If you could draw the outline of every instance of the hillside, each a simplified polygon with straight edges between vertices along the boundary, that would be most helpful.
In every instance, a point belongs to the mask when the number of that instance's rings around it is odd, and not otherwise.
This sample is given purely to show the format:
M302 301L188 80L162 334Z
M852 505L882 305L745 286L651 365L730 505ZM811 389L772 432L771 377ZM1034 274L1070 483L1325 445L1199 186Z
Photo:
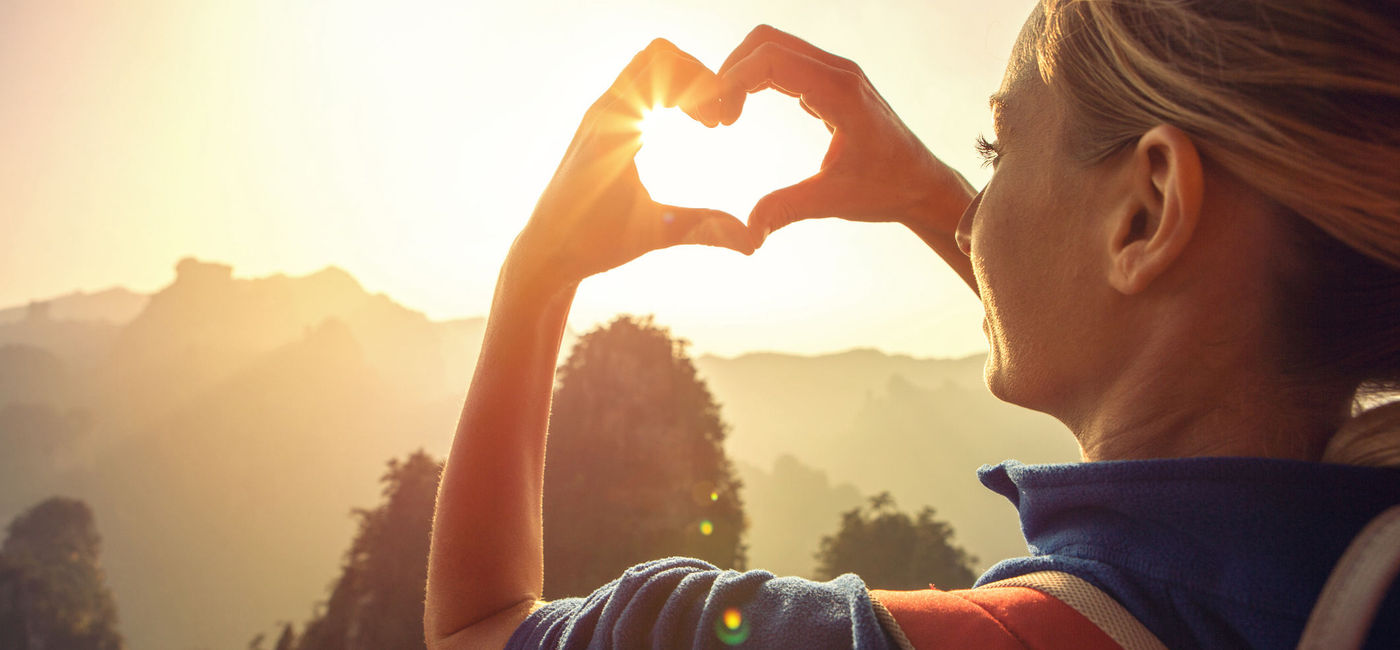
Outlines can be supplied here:
M980 567L1026 552L1014 508L979 484L974 471L980 466L1014 458L1028 463L1077 461L1079 449L1066 429L1053 418L995 400L982 384L983 356L951 360L910 358L869 349L808 358L768 353L733 358L703 357L696 362L733 426L728 445L734 457L758 467L796 463L825 474L822 480L852 486L865 496L889 490L903 509L915 510L928 504L955 527L958 541L981 560ZM763 481L754 484L793 493L761 497L749 509L755 537L771 535L765 528L788 514L764 508L767 503L788 503L810 488ZM807 559L811 552L795 546L774 550L773 559L786 563L795 553ZM831 518L824 535L835 529L836 513L854 506L819 506ZM751 555L755 566L763 566L762 545ZM810 502L829 498L823 490L815 490Z
M173 282L147 299L141 312L123 323L63 319L60 310L28 307L25 319L0 327L0 469L0 519L56 492L85 499L95 508L104 536L104 558L125 634L133 648L240 647L265 622L299 613L322 597L353 527L350 509L375 501L376 479L386 459L423 446L441 453L450 437L481 327L473 321L435 323L383 296L366 293L348 273L332 268L304 277L235 278L228 266L184 259ZM62 342L51 352L43 343Z
M308 604L324 599L354 526L350 511L376 502L376 479L386 460L422 448L436 456L445 454L480 345L484 319L435 322L385 296L367 293L347 272L332 268L301 277L239 278L229 266L182 259L170 285L141 300L141 310L123 321L96 318L104 311L68 297L70 312L38 303L0 311L24 316L0 325L0 520L55 493L85 499L94 507L104 538L104 559L123 631L133 648L244 647L251 636L274 621L302 617ZM905 510L932 504L957 530L957 541L987 562L1024 551L1011 508L975 483L975 466L1014 456L1026 461L1073 460L1075 446L1053 420L998 403L981 386L981 358L936 360L858 350L813 357L769 353L695 360L731 427L727 447L743 481L749 528L750 566L809 575L817 541L834 531L840 515L876 492L891 491Z
M144 309L150 296L121 287L115 287L106 290L88 293L80 291L48 299L42 301L45 317L55 320L70 321L103 322L119 325L130 321ZM7 324L25 320L33 315L30 305L21 305L0 309L0 324Z

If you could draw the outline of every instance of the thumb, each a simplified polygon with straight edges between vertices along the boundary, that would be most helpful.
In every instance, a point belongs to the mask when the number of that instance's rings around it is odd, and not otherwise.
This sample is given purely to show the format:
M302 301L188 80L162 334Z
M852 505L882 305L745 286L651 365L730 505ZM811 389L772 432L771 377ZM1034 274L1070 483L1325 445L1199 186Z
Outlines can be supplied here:
M772 192L764 196L756 203L749 216L748 227L757 247L773 231L800 220L833 216L831 208L836 197L830 184L820 173L795 184Z
M748 255L754 252L755 246L751 244L747 226L734 216L719 210L662 205L658 205L657 210L660 223L659 240L654 247L661 248L685 244L700 244L727 248Z

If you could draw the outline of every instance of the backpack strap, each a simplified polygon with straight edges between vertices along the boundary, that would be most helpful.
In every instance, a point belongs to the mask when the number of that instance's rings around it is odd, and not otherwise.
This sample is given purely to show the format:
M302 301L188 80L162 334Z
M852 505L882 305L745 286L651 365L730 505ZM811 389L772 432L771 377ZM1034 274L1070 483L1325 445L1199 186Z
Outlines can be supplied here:
M873 610L880 625L895 644L899 650L916 650L912 643L896 620L892 612L871 592L870 597Z
M986 584L980 589L1008 586L1022 586L1031 588L1051 596L1068 605L1095 625L1125 650L1166 650L1166 646L1148 629L1112 597L1083 579L1068 573L1056 571L1040 571Z
M944 648L975 648L993 650L1051 650L1068 647L1077 650L1116 650L1120 648L1154 650L1166 648L1109 596L1076 577L1056 572L1038 572L972 589L948 591L933 589L913 591L871 590L872 608L891 639L903 650L916 647L925 650Z
M1373 519L1349 545L1327 580L1307 622L1298 646L1300 650L1361 648L1378 610L1400 570L1400 504L1388 509Z

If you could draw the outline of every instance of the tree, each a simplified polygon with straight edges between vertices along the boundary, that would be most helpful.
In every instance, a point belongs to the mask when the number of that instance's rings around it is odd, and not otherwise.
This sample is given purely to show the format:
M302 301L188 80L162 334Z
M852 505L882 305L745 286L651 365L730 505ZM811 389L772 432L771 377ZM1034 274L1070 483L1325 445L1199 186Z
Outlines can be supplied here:
M374 510L356 510L359 528L325 608L308 623L298 643L293 646L291 626L285 626L276 646L276 650L375 650L385 648L424 648L423 615L430 530L442 464L420 450L401 462L393 458L382 478L384 501Z
M887 491L872 497L864 508L858 507L843 514L840 528L835 535L823 537L817 557L819 577L830 579L847 572L858 574L870 588L904 590L925 588L932 584L944 589L970 588L976 577L971 565L977 561L960 547L952 545L954 531L948 523L934 519L935 510L926 506L913 517L896 509L894 499Z
M116 627L116 609L99 562L100 539L91 509L82 501L57 496L39 503L13 520L7 528L8 536L0 550L0 647L18 650L48 648L62 648L70 650L118 650L124 646Z
M698 557L722 567L743 568L744 554L741 538L745 525L738 482L722 447L727 430L719 408L685 352L685 344L647 318L622 317L581 337L566 362L559 369L547 445L544 492L545 596L549 598L588 594L636 563L671 555Z
M294 650L295 646L296 637L291 623L284 623L282 631L273 650Z

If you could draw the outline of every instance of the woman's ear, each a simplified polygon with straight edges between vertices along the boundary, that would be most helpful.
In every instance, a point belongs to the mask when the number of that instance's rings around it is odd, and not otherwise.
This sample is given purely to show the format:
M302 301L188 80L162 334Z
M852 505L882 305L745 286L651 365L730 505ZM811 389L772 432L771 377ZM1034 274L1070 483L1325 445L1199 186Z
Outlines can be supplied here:
M1149 130L1139 138L1126 164L1128 196L1122 210L1118 211L1109 229L1110 284L1121 293L1134 294L1142 291L1169 268L1186 248L1199 221L1203 199L1204 185L1201 159L1190 137L1175 126L1159 125Z

